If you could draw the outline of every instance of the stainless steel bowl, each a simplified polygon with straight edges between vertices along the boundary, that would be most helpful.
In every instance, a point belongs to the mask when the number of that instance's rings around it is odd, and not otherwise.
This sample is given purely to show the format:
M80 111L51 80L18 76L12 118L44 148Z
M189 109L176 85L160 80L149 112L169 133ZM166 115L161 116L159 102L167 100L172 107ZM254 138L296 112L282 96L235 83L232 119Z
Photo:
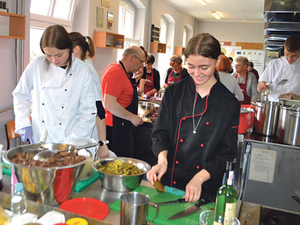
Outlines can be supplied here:
M139 187L145 173L150 170L151 166L147 163L141 160L136 159L132 158L120 157L116 157L114 158L110 158L102 159L98 160L93 163L93 169L97 171L100 175L101 182L103 187L108 190L113 191L120 192L124 192L131 191L138 187ZM124 162L130 163L134 165L139 169L145 171L141 174L137 175L116 175L103 172L98 170L99 167L104 164L115 161L116 160L120 160Z
M52 167L48 168L38 167L32 167L15 163L11 161L17 154L26 151L31 148L39 145L37 144L32 144L30 145L25 145L16 147L9 150L5 153L4 158L4 162L11 164L15 172L18 181L24 183L24 191L26 195L27 199L40 203L48 205L54 205L59 204L69 199L76 185L80 173L84 166L86 162L92 159L92 154L89 150L82 149L78 151L78 154L86 156L85 160L79 163L73 165L61 167ZM50 149L69 150L76 148L76 146L69 145L65 144L59 144L47 143L42 147Z

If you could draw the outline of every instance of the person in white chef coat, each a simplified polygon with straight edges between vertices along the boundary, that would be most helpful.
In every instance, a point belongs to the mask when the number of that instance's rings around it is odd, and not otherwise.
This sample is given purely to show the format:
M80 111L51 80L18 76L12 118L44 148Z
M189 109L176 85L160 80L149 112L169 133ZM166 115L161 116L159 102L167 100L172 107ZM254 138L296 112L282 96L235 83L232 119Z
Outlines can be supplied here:
M261 93L268 89L269 89L269 96L268 94L269 101L279 101L279 95L289 93L294 93L300 96L300 61L299 57L300 53L300 37L295 35L291 35L293 36L288 37L284 44L284 57L272 60L268 64L265 70L259 79L259 82L257 87L257 91ZM276 85L281 81L285 79L287 79L287 82L281 85Z
M93 84L93 77L92 73L85 63L72 54L73 44L66 29L59 25L53 25L45 29L40 41L40 47L44 55L35 58L27 67L23 73L19 82L13 93L13 99L15 118L15 132L20 135L23 142L38 143L42 132L46 128L48 133L47 142L58 142L68 137L79 137L90 138L96 122L96 114L97 112L95 103L96 99ZM30 119L30 103L32 99L32 113ZM31 95L31 90L34 90L34 96Z
M92 72L94 77L94 80L96 96L97 115L96 120L97 128L97 132L93 132L93 136L92 137L96 140L106 141L106 127L105 112L104 108L102 104L101 92L100 83L100 79L98 74L91 60L95 55L96 52L93 40L90 36L84 36L78 32L70 32L69 34L73 43L73 52L74 56L80 59L86 63ZM100 146L97 154L98 158L104 158L109 157L109 151L107 145L102 145L104 146ZM98 136L94 135L98 132Z

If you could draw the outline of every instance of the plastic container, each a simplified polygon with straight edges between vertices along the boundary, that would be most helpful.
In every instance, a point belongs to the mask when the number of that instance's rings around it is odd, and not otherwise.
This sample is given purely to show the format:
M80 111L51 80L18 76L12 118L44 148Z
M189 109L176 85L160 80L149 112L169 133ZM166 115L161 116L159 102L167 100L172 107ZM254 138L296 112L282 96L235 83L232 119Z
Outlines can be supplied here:
M13 222L14 218L19 216L25 213L27 209L27 202L25 194L23 188L23 183L17 183L15 186L15 191L13 195L12 194L11 203L11 210L13 214L12 215L12 220Z
M74 217L76 218L72 218L67 221L66 224L71 225L88 225L88 224L87 220L83 219L84 218Z
M244 104L246 105L241 105L241 111L239 121L238 133L240 134L244 134L253 124L254 118L253 109L253 105L249 104Z

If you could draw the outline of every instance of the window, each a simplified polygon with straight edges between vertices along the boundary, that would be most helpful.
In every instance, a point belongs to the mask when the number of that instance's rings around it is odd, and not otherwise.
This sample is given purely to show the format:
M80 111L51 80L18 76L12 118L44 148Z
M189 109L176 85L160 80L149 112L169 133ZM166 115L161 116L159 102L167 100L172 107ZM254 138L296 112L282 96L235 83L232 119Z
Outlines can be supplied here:
M166 43L167 26L167 23L165 19L163 18L161 18L160 25L160 36L159 38L161 39L159 39L161 43Z
M71 32L71 28L76 4L78 0L31 0L30 11L30 60L31 60L40 55L42 55L42 53L39 46L40 40L45 28L53 24L59 24L65 27L67 31Z
M127 3L123 1L120 2L119 11L119 21L118 26L119 24L118 31L119 33L124 35L126 39L127 38L132 38L134 37L133 33L134 29L134 16L135 12L133 8Z
M187 33L187 31L185 27L184 26L183 33L183 38L182 47L186 47Z

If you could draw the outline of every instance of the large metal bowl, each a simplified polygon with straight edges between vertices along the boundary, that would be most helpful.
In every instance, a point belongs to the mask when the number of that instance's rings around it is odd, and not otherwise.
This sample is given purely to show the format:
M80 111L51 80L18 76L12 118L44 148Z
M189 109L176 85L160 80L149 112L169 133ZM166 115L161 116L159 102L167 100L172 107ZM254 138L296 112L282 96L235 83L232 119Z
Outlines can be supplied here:
M73 165L60 167L51 167L47 168L39 167L32 167L15 163L11 161L17 154L26 151L31 148L34 148L38 146L38 144L33 144L29 145L25 145L16 147L9 150L5 153L4 158L4 162L11 164L15 172L18 181L24 183L24 191L26 195L27 199L40 203L48 205L55 205L58 203L60 204L65 201L69 199L74 189L81 171L84 167L85 163L92 159L92 154L89 150L82 149L78 151L78 154L86 156L85 160L79 163ZM43 147L48 149L69 150L75 149L77 147L72 145L62 144L46 143Z
M131 191L139 187L145 173L150 170L151 166L147 163L141 160L136 159L132 158L120 157L116 157L114 158L110 158L102 159L98 160L93 163L93 169L97 171L100 175L100 179L103 187L108 190L112 191L121 192L126 192ZM141 174L135 175L117 175L111 174L104 172L98 170L99 167L104 164L115 161L115 160L119 160L135 165L139 169L145 171Z

